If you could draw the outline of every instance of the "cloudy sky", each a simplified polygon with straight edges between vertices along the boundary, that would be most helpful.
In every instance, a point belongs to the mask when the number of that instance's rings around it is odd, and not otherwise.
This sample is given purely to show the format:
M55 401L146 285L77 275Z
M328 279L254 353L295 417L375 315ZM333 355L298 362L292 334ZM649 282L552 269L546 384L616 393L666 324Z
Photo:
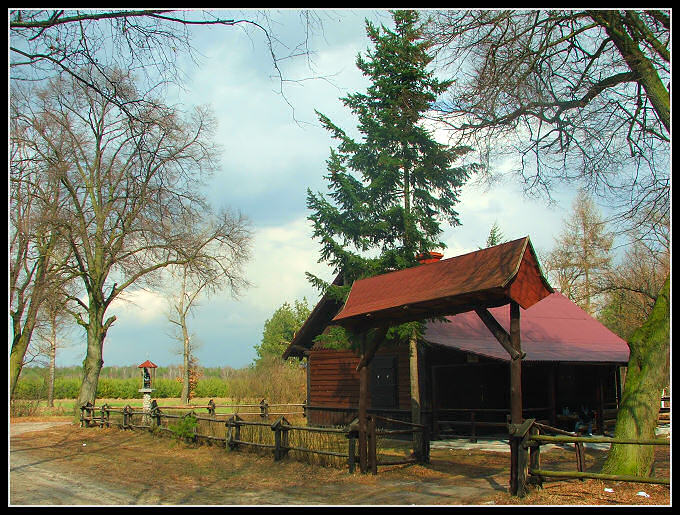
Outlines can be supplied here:
M202 366L248 366L255 356L254 346L260 342L264 323L281 304L305 297L313 308L319 293L306 282L305 271L330 279L333 271L318 261L319 244L312 238L305 201L307 188L326 192L325 162L334 143L318 122L314 109L323 113L340 126L351 132L357 122L338 99L353 91L364 91L368 84L355 65L356 54L369 48L364 25L365 18L390 26L391 17L386 11L347 10L331 12L317 11L324 24L310 39L311 63L302 57L281 62L285 77L299 81L284 83L285 98L278 92L281 87L261 33L226 27L196 30L193 43L203 56L197 66L185 62L186 83L184 90L170 94L172 99L185 105L210 104L219 122L217 138L224 150L220 168L209 186L209 196L215 207L225 206L249 216L254 233L253 257L245 269L248 280L254 285L235 300L227 293L202 300L188 324L200 345L196 353ZM538 252L549 250L570 208L574 191L556 192L556 206L523 197L519 183L508 181L488 190L472 183L465 187L458 209L463 226L445 230L445 258L475 250L484 244L493 223L497 222L507 240L529 235ZM108 310L118 318L108 333L104 348L104 366L139 364L148 358L162 366L181 362L167 317L167 301L159 292L131 289L125 301L117 301ZM291 47L304 39L298 11L271 12L275 34ZM84 337L76 330L72 337L73 343L59 352L58 366L79 365L85 354ZM318 79L302 80L314 75Z

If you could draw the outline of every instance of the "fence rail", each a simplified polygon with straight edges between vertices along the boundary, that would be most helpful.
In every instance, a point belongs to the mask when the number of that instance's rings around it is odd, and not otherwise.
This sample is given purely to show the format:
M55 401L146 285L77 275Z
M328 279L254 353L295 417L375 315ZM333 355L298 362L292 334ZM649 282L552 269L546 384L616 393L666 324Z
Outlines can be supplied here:
M201 439L223 443L226 449L237 450L240 446L272 451L276 462L292 452L340 459L353 473L359 460L357 455L359 436L358 426L354 423L343 427L318 427L292 424L281 413L273 423L266 420L275 415L269 408L302 407L303 411L293 412L305 417L305 404L269 404L263 400L260 404L240 405L217 405L211 400L207 405L181 406L158 406L154 400L149 411L139 410L128 405L122 408L106 405L94 406L89 403L81 407L80 427L88 426L108 427L115 426L125 429L146 429L176 433L169 423L190 417L210 428L207 433L194 428L190 438L195 441ZM366 471L377 473L378 466L382 466L429 461L429 437L426 426L369 414L367 435L368 449L368 462ZM411 457L398 459L379 456L377 439L389 439L399 436L419 434L420 447L414 450ZM327 435L331 438L335 437L335 448L307 445L308 437L290 439L292 435ZM257 412L217 414L216 409L222 407L242 407L251 408L255 406L261 408ZM399 427L387 429L378 427L377 420ZM245 420L244 415L255 415L265 420ZM180 414L168 413L167 410L177 410L186 412ZM195 412L204 408L209 412L204 415ZM251 435L244 435L246 427L252 429Z
M520 497L524 496L528 492L527 485L532 483L540 485L544 478L585 479L595 479L670 485L670 480L666 478L608 474L589 472L585 470L585 454L582 447L586 443L605 443L621 445L637 445L670 446L670 441L662 438L648 439L633 439L605 437L585 437L536 422L535 419L527 419L522 425L510 426L511 441L515 442L519 451L515 465L517 469L511 472L511 478L516 478L514 484L511 479L511 493ZM541 468L540 459L540 446L548 443L559 444L575 444L577 471L566 471L548 470ZM555 435L540 434L549 432Z

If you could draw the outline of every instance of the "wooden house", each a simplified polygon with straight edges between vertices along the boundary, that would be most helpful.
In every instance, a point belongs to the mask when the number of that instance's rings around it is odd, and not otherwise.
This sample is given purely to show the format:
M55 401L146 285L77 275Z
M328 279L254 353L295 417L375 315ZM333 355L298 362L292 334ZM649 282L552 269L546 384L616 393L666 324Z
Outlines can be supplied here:
M615 413L621 391L620 370L628 361L628 347L626 343L560 293L554 292L544 279L528 238L515 241L456 257L356 282L344 306L324 295L282 356L307 358L307 403L310 423L324 425L346 424L356 417L359 401L359 354L350 350L331 350L313 341L330 325L349 319L356 325L362 317L381 323L394 323L425 316L438 316L444 319L428 321L418 347L417 366L419 399L412 399L411 371L413 365L407 345L380 345L369 365L369 392L368 411L410 421L413 401L418 403L422 422L428 424L434 437L506 432L507 418L511 411L511 371L513 364L512 349L499 343L499 336L511 333L511 313L508 298L519 304L517 317L521 322L521 403L524 416L537 418L569 430L574 430L575 412L582 407L589 407L597 416L596 429L603 430L605 421Z

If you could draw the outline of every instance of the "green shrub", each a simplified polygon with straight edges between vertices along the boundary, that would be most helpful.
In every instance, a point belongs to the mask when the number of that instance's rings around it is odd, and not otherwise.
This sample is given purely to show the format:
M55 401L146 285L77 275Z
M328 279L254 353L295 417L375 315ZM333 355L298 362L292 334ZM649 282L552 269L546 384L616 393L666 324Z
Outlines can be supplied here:
M175 380L162 378L158 378L153 382L152 386L156 390L151 394L155 398L176 398L181 396L182 384Z
M32 400L43 399L47 398L47 388L44 380L37 378L31 378L31 379L18 381L16 385L13 397L16 399Z
M81 380L73 377L64 377L62 378L56 378L55 381L54 397L57 399L77 399L81 385Z
M198 423L197 419L193 414L188 414L181 418L176 423L168 425L168 427L177 438L187 441L194 441L196 438L196 430Z
M228 388L226 382L216 377L210 377L210 378L199 380L194 391L194 396L202 398L204 397L219 398L223 398L228 396Z
M116 379L102 378L100 377L98 382L97 393L97 398L126 399L130 399L141 398L141 393L137 391L141 386L139 380L135 378L123 379Z

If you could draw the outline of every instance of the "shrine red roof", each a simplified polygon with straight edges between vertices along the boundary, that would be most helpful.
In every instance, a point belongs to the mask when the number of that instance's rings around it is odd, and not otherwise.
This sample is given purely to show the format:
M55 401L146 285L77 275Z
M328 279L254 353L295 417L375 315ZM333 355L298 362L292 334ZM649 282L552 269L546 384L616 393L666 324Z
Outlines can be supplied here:
M479 307L495 307L514 301L526 309L554 292L541 273L535 253L528 237L456 257L355 281L343 309L332 320L342 325L375 324L381 321L395 323L460 313Z
M145 361L145 362L139 365L138 364L138 368L159 368L154 363L148 360Z
M553 293L542 301L525 310L520 309L521 349L527 354L523 361L598 362L628 363L629 349L626 342L589 315L578 306L560 293ZM448 323L436 322L427 323L424 338L428 342L488 357L509 361L509 356L474 311L447 317ZM496 320L508 331L510 325L509 308L504 306L489 309Z

